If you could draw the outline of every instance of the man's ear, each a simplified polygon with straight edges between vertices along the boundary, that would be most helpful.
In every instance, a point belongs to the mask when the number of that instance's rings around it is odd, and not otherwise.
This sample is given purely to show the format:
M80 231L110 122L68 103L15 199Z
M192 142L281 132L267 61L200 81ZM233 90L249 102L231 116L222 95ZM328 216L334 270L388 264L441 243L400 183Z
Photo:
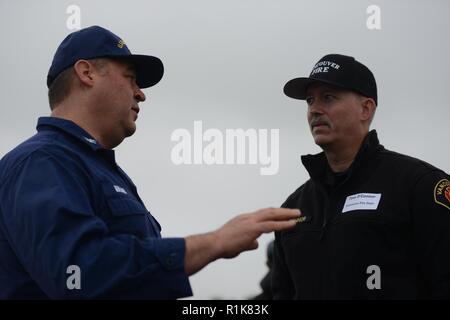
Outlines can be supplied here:
M365 97L361 97L361 120L365 121L369 120L370 122L373 117L376 109L376 105L374 99Z
M79 60L74 64L73 68L76 76L81 83L89 87L92 87L94 83L94 74L96 70L95 69L93 65L89 61L85 60Z

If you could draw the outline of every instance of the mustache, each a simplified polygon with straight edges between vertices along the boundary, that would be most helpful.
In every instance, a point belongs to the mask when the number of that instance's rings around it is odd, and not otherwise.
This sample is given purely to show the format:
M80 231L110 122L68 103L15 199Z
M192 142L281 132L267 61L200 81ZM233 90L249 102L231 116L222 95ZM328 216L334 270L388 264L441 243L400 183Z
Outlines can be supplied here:
M321 125L326 125L330 127L331 127L331 125L329 121L325 118L323 117L320 117L312 119L311 124L310 122L310 127L313 128L314 126Z

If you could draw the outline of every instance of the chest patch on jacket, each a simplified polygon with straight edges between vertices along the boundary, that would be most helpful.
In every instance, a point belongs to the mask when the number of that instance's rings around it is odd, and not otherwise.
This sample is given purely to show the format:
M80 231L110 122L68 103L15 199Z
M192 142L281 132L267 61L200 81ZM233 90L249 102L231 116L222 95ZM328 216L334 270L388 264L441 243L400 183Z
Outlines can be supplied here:
M445 207L450 210L450 181L447 179L441 179L436 185L434 189L434 198L435 202Z
M381 193L360 193L358 194L351 195L347 197L343 207L342 212L343 213L350 211L359 210L376 210L378 206L379 202L381 198Z

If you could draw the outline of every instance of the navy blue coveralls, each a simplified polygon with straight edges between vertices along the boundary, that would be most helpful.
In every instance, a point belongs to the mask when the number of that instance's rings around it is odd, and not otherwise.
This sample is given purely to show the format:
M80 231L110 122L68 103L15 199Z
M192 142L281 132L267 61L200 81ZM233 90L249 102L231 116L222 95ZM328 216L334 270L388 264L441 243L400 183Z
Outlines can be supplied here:
M183 238L161 238L159 224L146 208L139 196L133 182L115 162L114 151L102 148L97 141L84 130L71 121L52 117L43 117L38 120L38 133L4 156L0 162L0 299L7 299L90 299L94 298L109 299L171 299L193 295L184 267L185 243ZM79 284L75 289L70 278L75 275L74 266L78 268Z

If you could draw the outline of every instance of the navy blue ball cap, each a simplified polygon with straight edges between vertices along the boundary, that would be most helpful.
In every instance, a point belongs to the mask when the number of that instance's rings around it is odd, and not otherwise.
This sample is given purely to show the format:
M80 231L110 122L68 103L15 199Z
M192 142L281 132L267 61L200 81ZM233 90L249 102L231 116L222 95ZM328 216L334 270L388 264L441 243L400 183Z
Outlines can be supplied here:
M92 26L77 31L70 34L65 38L59 46L55 54L47 76L47 86L49 87L57 76L66 69L72 66L79 60L84 59L86 60L98 58L110 58L125 59L132 62L135 68L137 85L141 88L148 88L158 83L161 79L164 72L164 68L163 64L159 58L153 56L132 54L123 40L112 32L99 26Z
M317 82L332 85L349 90L354 91L366 97L372 98L378 105L377 96L377 85L373 74L368 68L353 57L337 54L329 54L320 59L314 66L309 77L296 78L287 82L284 87L284 93L289 97L302 100L306 100L306 91L310 85Z

